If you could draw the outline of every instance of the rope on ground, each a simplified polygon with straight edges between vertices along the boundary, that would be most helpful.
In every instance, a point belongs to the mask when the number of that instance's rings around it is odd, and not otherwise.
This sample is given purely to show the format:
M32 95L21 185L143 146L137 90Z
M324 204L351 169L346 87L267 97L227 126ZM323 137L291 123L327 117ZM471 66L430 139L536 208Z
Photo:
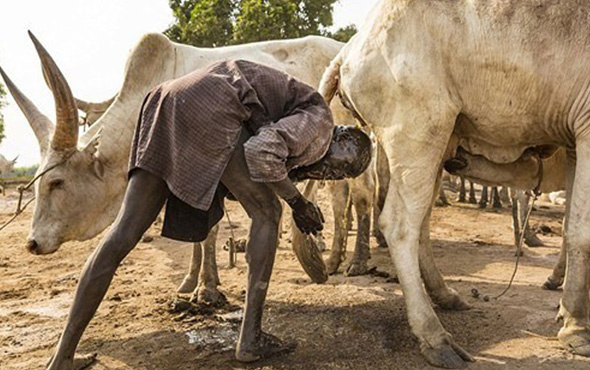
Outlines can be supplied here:
M515 267L512 275L508 285L501 294L492 298L497 300L508 292L512 285L518 269L520 258L522 254L522 248L524 241L525 235L525 231L529 224L529 220L536 201L541 194L541 186L543 179L543 162L540 155L537 153L536 159L538 164L537 179L538 179L536 187L532 190L528 191L532 198L532 200L526 215L525 219L521 228L521 232L519 241L517 246Z
M516 260L514 269L508 285L498 296L493 297L493 299L497 300L508 292L512 285L515 277L518 270L520 258L522 253L522 248L524 241L525 234L525 230L528 226L530 216L535 203L538 197L536 192L533 193L532 201L527 212L527 214L523 224L521 228L520 238L517 246L516 255Z

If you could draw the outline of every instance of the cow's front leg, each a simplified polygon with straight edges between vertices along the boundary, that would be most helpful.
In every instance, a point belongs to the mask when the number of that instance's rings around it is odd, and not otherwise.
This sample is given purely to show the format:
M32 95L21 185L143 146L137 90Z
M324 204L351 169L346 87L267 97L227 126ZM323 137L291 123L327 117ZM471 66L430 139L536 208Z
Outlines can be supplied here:
M465 203L466 201L466 182L465 178L461 176L460 179L460 185L459 196L457 200L457 201L461 203Z
M368 269L368 261L370 257L370 243L371 221L371 208L373 203L374 189L374 180L372 170L368 170L360 176L350 181L351 189L352 202L356 211L357 217L357 233L353 257L346 271L347 276L359 276L367 273Z
M350 216L350 209L349 205L351 201L349 184L348 181L333 181L328 184L332 197L332 202L334 218L334 235L330 255L326 263L327 272L331 275L336 273L340 265L346 259L346 252L348 232L347 224Z
M567 253L567 264L564 288L559 315L564 321L564 325L557 335L564 347L579 355L590 356L590 323L589 318L590 300L589 295L590 267L590 199L587 195L587 190L590 185L590 138L583 137L576 140L576 155L575 176L573 182L573 189L568 195L571 199L567 217L568 217L565 237Z
M491 196L492 200L492 207L496 209L501 209L502 207L502 205L500 197L500 192L498 188L496 186L492 188L492 192Z
M186 294L190 293L194 291L198 285L198 280L202 262L202 245L199 241L192 244L192 252L190 261L188 271L180 285L177 290L177 292L182 294Z
M466 366L465 361L473 361L472 357L454 342L450 334L444 329L430 303L420 275L419 252L420 230L432 205L436 181L458 112L450 108L445 113L442 101L434 102L430 110L420 98L415 101L401 101L396 115L391 118L391 126L376 132L381 135L390 165L391 180L386 203L380 219L381 228L387 240L398 274L406 302L409 322L413 332L419 339L422 352L430 364L446 368L458 368Z
M469 197L468 202L471 204L476 204L477 202L477 201L475 193L475 188L474 184L470 179L469 182L470 187L469 192Z
M484 209L487 207L488 201L488 186L482 186L482 190L479 203L478 205L480 209Z
M519 211L520 215L519 215L521 226L521 230L524 234L524 241L527 246L532 247L539 247L544 245L543 242L530 227L530 222L525 224L526 218L530 208L530 196L527 192L523 191L518 192Z
M198 302L202 302L210 304L216 304L225 302L225 297L217 288L220 284L218 274L216 261L215 250L216 243L219 226L217 225L211 229L207 238L203 243L203 255L199 278L199 284L194 294L194 298L196 298Z

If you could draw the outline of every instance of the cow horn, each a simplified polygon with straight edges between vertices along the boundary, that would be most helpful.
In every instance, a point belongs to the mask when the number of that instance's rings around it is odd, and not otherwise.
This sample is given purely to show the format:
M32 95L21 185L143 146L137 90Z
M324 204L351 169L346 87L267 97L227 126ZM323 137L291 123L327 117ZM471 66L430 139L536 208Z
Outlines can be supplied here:
M56 124L51 143L53 150L61 151L76 148L78 140L78 116L77 107L75 101L68 84L61 72L49 54L32 33L28 32L34 44L41 61L44 75L54 96L56 111Z
M43 154L48 145L51 134L53 130L53 124L49 118L40 112L37 108L16 86L6 74L0 66L0 74L14 99L17 104L25 116L32 128L40 146L41 152Z
M118 94L116 94L112 97L102 102L95 103L93 102L87 102L78 98L74 98L77 106L80 110L86 113L93 111L99 112L103 112L107 110L116 98Z

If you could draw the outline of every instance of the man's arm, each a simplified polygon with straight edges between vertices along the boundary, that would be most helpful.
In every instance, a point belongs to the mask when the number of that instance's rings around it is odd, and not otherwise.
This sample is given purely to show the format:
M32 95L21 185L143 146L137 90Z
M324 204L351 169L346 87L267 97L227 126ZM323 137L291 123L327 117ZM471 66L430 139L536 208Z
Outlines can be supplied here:
M271 182L265 183L292 208L294 221L299 229L306 234L315 234L323 229L323 224L325 221L320 209L314 204L303 197L303 196L287 176L285 179L277 182Z

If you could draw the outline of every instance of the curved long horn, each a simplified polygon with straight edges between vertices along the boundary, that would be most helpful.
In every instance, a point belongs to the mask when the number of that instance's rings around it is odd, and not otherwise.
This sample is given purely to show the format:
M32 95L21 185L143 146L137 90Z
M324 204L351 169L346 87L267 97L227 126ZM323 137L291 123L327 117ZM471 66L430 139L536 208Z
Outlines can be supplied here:
M87 114L91 111L95 111L102 112L106 111L116 98L118 93L111 98L101 102L96 103L92 102L87 102L78 98L74 98L78 108Z
M40 112L37 108L16 86L6 74L0 66L0 73L8 89L19 107L25 116L33 130L35 135L36 136L40 146L41 154L45 153L45 149L47 148L53 129L53 124L49 118Z
M46 50L30 31L28 33L34 44L41 61L44 75L54 96L56 111L56 125L51 144L52 148L59 151L76 148L78 140L78 115L76 103L67 82L54 61Z

